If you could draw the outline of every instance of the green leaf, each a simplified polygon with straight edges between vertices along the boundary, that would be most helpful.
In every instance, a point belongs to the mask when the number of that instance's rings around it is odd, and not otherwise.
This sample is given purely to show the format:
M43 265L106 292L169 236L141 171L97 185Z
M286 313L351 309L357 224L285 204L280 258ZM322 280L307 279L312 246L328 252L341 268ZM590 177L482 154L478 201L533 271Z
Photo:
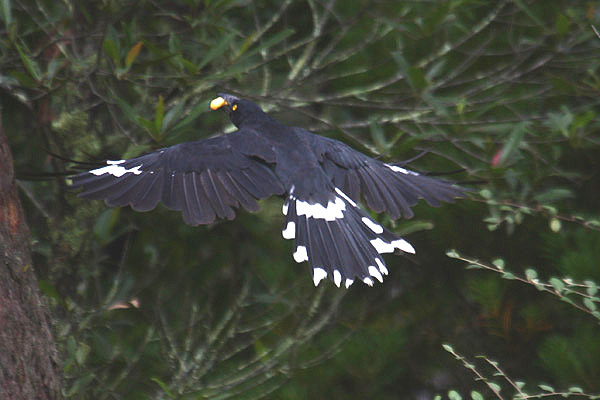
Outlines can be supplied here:
M185 129L189 125L193 123L201 114L207 112L207 107L205 102L200 102L184 119L180 121L173 127L173 131L179 131Z
M429 36L438 30L440 25L442 25L444 20L452 15L449 11L450 11L450 2L438 2L435 7L432 8L433 12L429 12L424 21L423 28L425 35Z
M119 206L114 208L110 208L102 212L96 221L93 231L96 238L100 243L105 243L109 241L112 237L112 231L115 226L120 214L120 210Z
M141 154L146 153L152 150L151 146L147 145L133 145L133 144L129 146L127 150L123 153L122 158L125 159L136 157L140 155ZM152 125L151 121L150 124Z
M503 270L505 267L505 262L503 259L499 258L492 260L492 264L498 268L498 269Z
M446 60L440 60L440 61L433 63L431 67L428 70L426 74L426 79L429 81L433 80L441 74L446 66L447 62ZM458 101L454 103L456 103L459 114L462 113L466 104L465 98L462 98Z
M557 93L564 95L572 95L578 92L577 90L570 80L568 80L561 77L556 76L552 76L550 80L553 86Z
M175 104L175 106L168 110L165 115L163 121L162 125L162 129L165 133L168 130L172 123L172 121L179 118L182 112L185 105L185 101L181 100Z
M575 386L571 387L569 387L568 391L572 393L584 393L583 389L579 387Z
M591 219L587 221L587 224L593 227L600 227L600 220L595 219Z
M154 122L140 116L138 116L136 120L137 124L142 127L149 133L151 137L155 140L157 139L157 135L156 126Z
M235 60L242 56L247 50L254 42L256 37L256 33L248 35L239 47L236 55L233 60Z
M211 46L210 50L203 57L196 66L198 70L199 70L208 64L215 59L219 57L225 53L230 47L235 35L234 33L230 33L225 36L215 45Z
M42 78L42 74L39 66L36 61L29 56L16 41L14 44L18 52L22 62L30 75L37 83L41 82Z
M398 235L403 236L416 232L430 230L434 228L434 224L428 221L413 220L415 221L406 222L402 224L396 232Z
M186 71L187 72L192 75L194 75L198 73L198 67L192 62L182 57L179 57L178 59L184 67Z
M528 130L531 123L529 121L525 121L519 123L515 125L510 135L508 140L502 148L500 156L498 160L498 165L504 165L516 154L525 134Z
M442 346L444 350L448 351L446 352L454 353L454 351L453 347L449 344L443 344Z
M152 377L154 378L149 379L159 385L164 392L168 397L172 399L175 398L174 394L171 392L167 384L163 382L163 381L156 377Z
M482 197L485 199L490 199L493 197L493 193L488 189L481 189L479 193L481 197Z
M112 26L108 26L107 33L103 42L103 49L106 54L110 57L114 64L118 67L120 66L119 48L118 41L118 35Z
M391 53L398 66L400 70L403 74L409 84L414 91L420 93L427 85L427 81L424 74L422 70L416 67L410 65L406 60L401 52L397 51Z
M115 94L113 94L113 98L115 101L119 106L121 110L129 120L137 124L138 124L138 117L137 113L133 107L131 106L124 100Z
M411 66L408 70L407 76L410 84L416 92L422 92L428 85L425 75L422 69L415 67Z
M561 280L557 278L553 277L554 278L550 278L550 283L554 288L557 292L561 293L564 290L565 286L564 282Z
M538 387L543 390L549 392L555 392L555 389L551 386L543 384L539 384Z
M531 18L531 20L537 24L543 31L547 31L547 27L545 26L548 24L544 24L542 20L536 15L533 12L522 0L513 0L516 5L527 15Z
M500 392L501 390L501 386L493 382L487 382L488 386L493 390L497 392Z
M583 301L584 305L592 312L597 310L597 307L595 303L592 299L588 298L584 298Z
M586 290L587 294L591 296L595 296L596 295L598 291L598 287L595 282L590 280L587 280L583 283L587 286Z
M70 389L67 392L67 397L71 397L78 393L84 393L88 391L88 386L96 377L94 373L89 373L79 378L72 384Z
M56 288L50 281L46 280L38 280L38 286L42 293L48 297L58 300L62 300L62 299Z
M388 144L382 129L380 125L376 120L372 120L369 125L371 137L377 148L382 152L386 152L390 145Z
M47 68L45 76L46 74L47 85L50 86L57 73L64 64L63 60L55 58L54 58L48 63Z
M79 342L75 354L75 358L77 362L79 365L83 365L89 354L91 350L91 348L88 344L81 342Z
M542 205L542 209L543 209L549 213L551 215L556 215L558 211L557 210L555 207L548 205Z
M467 101L463 98L461 98L456 104L457 113L460 115L463 115L464 110L467 105Z
M476 264L470 264L465 268L470 269L482 269L484 268L480 265Z
M472 400L484 400L484 398L480 393L476 391L472 391L471 394L471 396Z
M505 279L512 280L516 279L516 276L512 273L508 272L504 272L502 276Z
M12 22L11 4L11 0L1 0L0 9L1 16L7 31L9 30L9 27Z
M180 55L181 53L181 46L179 38L174 32L171 32L169 36L168 45L169 50L171 54L176 55Z
M556 32L559 37L563 37L565 35L569 32L569 24L570 26L569 19L563 14L559 14L555 22L555 28Z
M552 232L557 233L561 230L562 225L560 220L557 218L552 218L550 221L550 228Z
M576 115L573 121L571 128L572 131L586 127L589 123L590 122L595 119L596 115L592 110L587 110L584 114Z
M159 95L157 104L155 108L155 112L154 121L155 131L158 136L160 136L160 135L162 131L162 127L164 116L164 103L163 96ZM155 140L159 141L160 137L156 137L155 136Z
M456 391L454 390L450 390L448 393L448 398L451 400L462 400L462 396Z
M565 199L569 198L573 198L574 196L573 192L569 189L556 187L543 192L539 194L534 197L537 202L542 203L547 203L554 202Z
M276 34L261 42L261 44L255 47L250 51L246 52L244 51L244 58L248 58L253 55L257 54L261 51L265 49L269 48L283 41L296 32L292 29L284 29L284 30ZM238 54L236 58L240 58L242 54Z
M35 88L39 85L36 81L31 78L31 76L26 73L22 70L14 70L9 72L11 78L17 80L18 84L22 85L23 87L33 89L31 88Z
M573 121L574 117L570 110L566 107L561 107L561 112L553 113L548 113L548 120L544 124L554 131L560 132L564 137L568 138L570 135L570 127Z
M532 280L537 279L538 275L536 270L529 268L525 270L525 275L527 279L527 280L532 281Z
M459 258L459 255L457 251L453 249L446 251L446 255L451 258Z
M568 297L561 297L560 300L565 302L571 305L575 305L575 303Z
M525 385L525 382L521 381L516 381L514 382L515 384L518 389L522 389Z

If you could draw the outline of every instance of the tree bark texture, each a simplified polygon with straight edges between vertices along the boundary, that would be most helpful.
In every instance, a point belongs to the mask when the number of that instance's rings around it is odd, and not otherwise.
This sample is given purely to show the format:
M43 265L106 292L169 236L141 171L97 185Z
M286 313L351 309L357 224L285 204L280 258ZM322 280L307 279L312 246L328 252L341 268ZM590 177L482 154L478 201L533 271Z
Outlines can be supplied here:
M12 400L57 399L61 397L61 383L57 349L49 324L48 310L40 293L32 265L29 243L29 232L21 206L15 181L12 157L2 125L2 110L0 106L0 399Z

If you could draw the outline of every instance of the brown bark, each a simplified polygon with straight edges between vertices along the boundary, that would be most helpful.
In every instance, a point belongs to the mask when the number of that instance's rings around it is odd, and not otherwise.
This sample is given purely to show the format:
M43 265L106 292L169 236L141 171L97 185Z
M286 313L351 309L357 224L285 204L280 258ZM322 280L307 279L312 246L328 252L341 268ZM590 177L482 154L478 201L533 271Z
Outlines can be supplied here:
M0 399L20 400L43 399L60 399L60 371L57 350L48 321L48 310L40 293L33 270L29 245L29 232L21 206L15 181L12 157L2 126L2 110L0 107Z

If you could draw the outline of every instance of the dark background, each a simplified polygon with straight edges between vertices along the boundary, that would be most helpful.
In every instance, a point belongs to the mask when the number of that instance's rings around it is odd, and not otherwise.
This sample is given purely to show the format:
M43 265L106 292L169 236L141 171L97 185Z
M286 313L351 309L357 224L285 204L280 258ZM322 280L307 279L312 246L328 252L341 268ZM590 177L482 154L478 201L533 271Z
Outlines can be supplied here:
M593 1L477 1L473 0L431 1L290 0L282 1L2 1L0 15L0 86L4 125L14 156L23 201L31 229L34 263L42 290L51 304L55 336L62 354L66 397L107 399L304 398L384 399L407 398L525 398L535 394L600 392L599 268L600 226L598 200L600 189L600 38L592 28L600 26L600 5ZM373 216L415 245L416 255L385 257L391 274L373 289L359 283L344 291L327 281L314 289L307 265L292 261L292 242L281 239L281 199L265 200L258 214L239 212L235 221L194 228L184 225L181 216L162 207L147 213L107 208L102 202L81 200L66 189L65 174L96 166L95 162L129 157L186 140L194 140L233 130L224 113L208 111L208 103L220 91L252 98L282 122L338 139L382 161L411 160L410 169L440 173L475 189L469 198L436 209L419 203L412 220L391 221L385 215Z

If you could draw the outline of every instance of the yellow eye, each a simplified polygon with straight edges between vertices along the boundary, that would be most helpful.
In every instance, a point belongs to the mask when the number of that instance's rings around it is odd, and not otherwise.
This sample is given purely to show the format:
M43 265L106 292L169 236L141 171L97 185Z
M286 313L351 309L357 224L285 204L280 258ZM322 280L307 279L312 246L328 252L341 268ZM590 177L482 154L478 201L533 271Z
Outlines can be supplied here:
M235 104L232 106L232 110L235 111L237 110L238 106L239 105Z

